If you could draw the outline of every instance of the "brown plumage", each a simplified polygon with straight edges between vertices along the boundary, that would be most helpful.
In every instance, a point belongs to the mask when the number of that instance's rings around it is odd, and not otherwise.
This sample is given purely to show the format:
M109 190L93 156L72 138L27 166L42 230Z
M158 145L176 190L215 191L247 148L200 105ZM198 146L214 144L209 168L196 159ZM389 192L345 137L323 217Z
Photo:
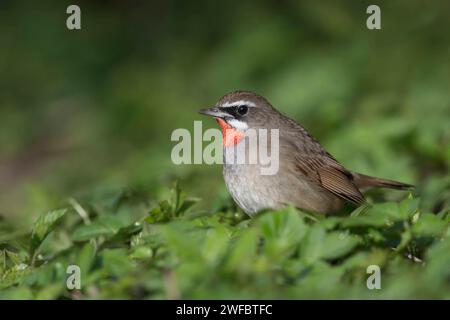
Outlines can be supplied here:
M289 203L303 209L323 213L331 213L342 207L345 202L360 206L365 200L360 190L370 187L380 187L396 189L407 189L414 186L408 184L369 176L347 170L314 139L301 125L277 111L265 98L248 91L236 91L221 98L215 107L201 110L201 113L221 119L222 128L238 131L244 136L248 129L279 129L279 171L273 175L262 175L260 171L261 164L235 164L230 157L230 146L224 147L224 177L228 188L233 198L243 210L250 214L254 213L263 209L276 209ZM246 152L250 154L259 152L251 147Z

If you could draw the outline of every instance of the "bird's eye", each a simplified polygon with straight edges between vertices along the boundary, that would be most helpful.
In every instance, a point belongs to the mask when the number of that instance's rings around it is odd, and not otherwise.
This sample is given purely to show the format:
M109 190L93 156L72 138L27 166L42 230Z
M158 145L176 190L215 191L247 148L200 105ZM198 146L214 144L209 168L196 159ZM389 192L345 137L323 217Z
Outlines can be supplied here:
M244 105L240 105L242 106L239 106L237 110L238 114L242 116L246 114L248 111L248 107Z

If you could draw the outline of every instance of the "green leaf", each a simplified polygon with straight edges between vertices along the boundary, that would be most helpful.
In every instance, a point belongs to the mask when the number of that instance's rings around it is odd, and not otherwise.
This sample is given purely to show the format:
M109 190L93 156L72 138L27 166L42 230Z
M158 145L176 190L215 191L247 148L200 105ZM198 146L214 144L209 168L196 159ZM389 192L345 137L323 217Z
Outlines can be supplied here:
M62 210L53 211L40 215L34 224L32 229L30 251L30 255L33 261L40 246L45 239L48 235L53 229L56 223L59 219L65 215L67 209L60 209Z
M220 262L227 250L229 245L231 236L229 231L223 226L218 226L217 228L211 229L207 231L206 238L202 249L202 253L204 260L211 264L216 264Z
M169 220L169 217L162 211L160 207L155 207L157 208L154 208L150 211L148 216L144 220L150 224L165 222Z
M19 254L6 250L6 254L9 259L16 265L20 265L22 262L22 260Z
M369 208L366 215L371 216L379 217L383 217L388 225L390 221L404 220L405 218L400 210L398 203L394 202L387 202L383 203L377 204Z
M132 264L126 253L126 250L120 249L106 249L101 253L103 269L110 275L113 276L120 276L130 271L132 267Z
M191 197L183 200L181 204L177 210L177 214L184 213L186 212L193 206L198 202L200 201L200 198L195 198Z
M259 235L257 229L251 228L242 233L241 237L237 239L236 243L233 246L230 254L226 262L224 267L226 271L231 272L236 272L242 275L248 274L252 272L252 264L255 257L257 248Z
M0 280L0 289L5 288L12 286L21 282L23 278L30 274L32 270L27 266L23 264L21 264L7 270L1 275Z
M430 248L427 253L425 257L428 266L425 271L426 275L426 278L433 288L434 289L438 288L444 284L448 284L448 280L450 277L450 267L449 269L450 261L450 238L446 237L441 241L436 241ZM448 285L447 288L448 291Z
M75 229L71 237L73 241L84 241L92 239L101 236L111 236L115 234L119 231L123 224L117 219L112 217L104 216L99 218L88 225L82 225Z
M59 283L57 283L48 286L44 288L37 293L36 300L53 300L57 298L64 287Z
M322 248L320 255L321 258L328 259L333 259L341 257L349 253L358 245L359 241L355 236L349 235L343 232L333 232L326 235Z
M78 255L77 259L75 263L80 268L82 285L83 286L87 284L85 281L88 277L89 271L90 271L95 258L95 249L92 243L88 242L83 246Z
M406 220L412 218L417 211L418 209L419 203L419 199L417 198L409 198L405 199L399 203L399 214L402 219Z
M364 208L364 214L361 215L362 212L357 209L356 213L345 219L341 222L341 226L346 228L353 227L378 227L389 226L398 221L406 220L412 217L416 211L417 205L417 199L405 199L400 205L394 202L389 202L378 204Z
M307 264L311 264L318 260L321 256L322 252L322 248L324 244L324 241L326 233L324 228L318 225L313 225L309 230L306 237L302 242L301 247L301 257L303 261Z
M131 259L144 260L151 258L153 254L153 250L151 248L144 246L138 246L140 247L135 247L133 251L129 256Z
M343 218L341 217L327 217L327 218L322 220L318 222L318 224L327 230L331 230L335 228L342 222Z
M108 227L101 224L91 224L89 225L83 225L79 227L73 232L72 237L71 237L73 241L84 241L92 239L101 236L111 235L114 234L114 230Z
M168 248L178 255L177 256L184 258L187 257L192 257L201 258L201 253L198 247L204 242L205 231L201 231L193 232L192 228L192 224L186 221L177 220L166 225L161 226L161 232L167 244Z
M371 206L371 205L366 203L358 207L352 212L351 212L350 216L353 217L357 217L362 215L366 213L367 211Z
M386 219L382 216L364 215L365 216L360 216L350 217L346 219L343 220L340 225L345 228L358 227L382 227L386 225L387 223Z
M297 210L289 207L277 212L271 212L261 216L260 220L262 233L264 240L264 245L265 251L272 259L281 259L293 253L297 249L300 242L307 232L307 228L303 220L299 215Z
M426 213L421 215L417 222L411 227L412 231L415 236L439 236L443 234L445 230L449 227L448 223L447 223L435 215L430 213Z

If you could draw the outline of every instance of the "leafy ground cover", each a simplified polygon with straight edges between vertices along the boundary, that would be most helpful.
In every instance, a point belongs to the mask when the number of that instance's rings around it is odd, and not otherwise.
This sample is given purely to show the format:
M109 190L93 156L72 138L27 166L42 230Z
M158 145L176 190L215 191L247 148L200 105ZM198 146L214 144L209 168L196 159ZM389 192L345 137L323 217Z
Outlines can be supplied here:
M202 298L263 298L267 299L328 298L431 298L450 299L450 233L448 212L433 214L419 209L419 199L410 196L399 202L386 202L358 208L349 214L323 218L288 207L278 212L264 212L251 219L241 213L227 209L211 214L195 210L195 204L199 199L187 197L176 185L168 197L137 220L131 220L129 213L138 206L147 207L146 199L131 192L106 202L79 203L73 199L67 208L42 214L35 222L31 232L18 235L7 241L2 238L0 256L0 298L66 299L145 298L153 299ZM370 290L366 287L368 265L378 265L381 270L381 289ZM78 265L81 271L81 290L67 290L68 265Z
M60 0L39 1L39 7L22 0L2 0L0 14L0 248L0 298L13 298L419 298L449 298L449 265L448 214L450 207L450 71L448 24L450 11L446 1L380 1L382 30L368 30L366 25L368 1L231 1L142 1L78 1L82 11L82 31L68 31L65 24L67 3ZM279 212L265 212L251 219L239 212L228 197L219 166L173 164L170 156L172 147L171 134L177 128L193 129L193 121L203 120L204 129L216 125L212 119L202 118L197 111L214 103L221 95L236 89L252 90L265 96L281 111L305 126L342 165L357 172L418 185L412 196L395 190L366 193L371 206L360 211L344 210L338 217L317 217L289 208ZM66 289L67 267L74 263L81 268L81 291L70 291ZM373 264L381 267L381 290L367 290L367 267ZM200 199L187 198L179 191L167 189L177 180L185 193Z

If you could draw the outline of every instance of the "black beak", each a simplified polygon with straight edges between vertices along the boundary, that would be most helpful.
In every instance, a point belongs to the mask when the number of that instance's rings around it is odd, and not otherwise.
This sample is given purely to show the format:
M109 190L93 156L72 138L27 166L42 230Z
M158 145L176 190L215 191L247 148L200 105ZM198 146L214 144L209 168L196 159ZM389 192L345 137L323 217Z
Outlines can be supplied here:
M207 108L199 110L199 113L204 115L211 116L217 118L221 118L230 117L230 115L229 114L222 111L217 107L210 107L212 108Z

